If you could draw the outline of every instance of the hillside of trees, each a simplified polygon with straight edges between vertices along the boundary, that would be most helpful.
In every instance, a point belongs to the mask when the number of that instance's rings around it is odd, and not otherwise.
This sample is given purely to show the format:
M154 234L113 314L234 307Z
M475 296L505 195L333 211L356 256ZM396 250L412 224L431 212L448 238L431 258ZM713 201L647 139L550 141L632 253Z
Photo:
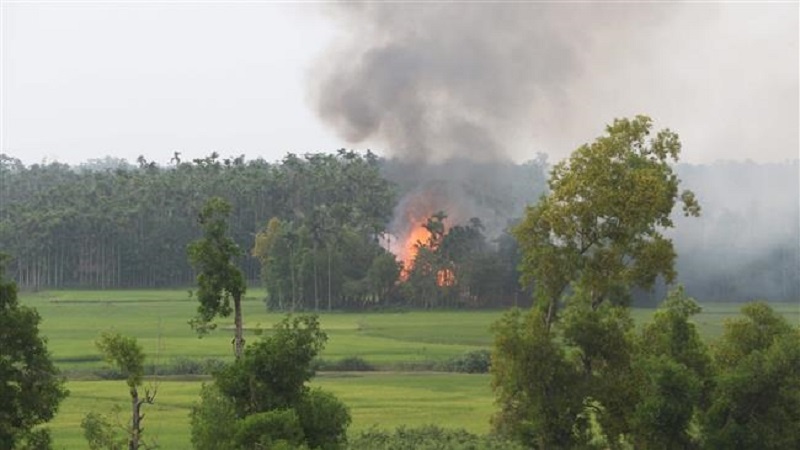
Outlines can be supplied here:
M231 203L230 234L245 254L238 262L251 284L262 278L268 287L270 307L289 309L356 308L392 305L423 307L488 307L529 301L517 282L517 248L507 229L546 191L548 164L543 155L525 164L491 164L460 161L418 166L408 162L342 150L333 154L288 155L280 162L211 156L184 162L177 153L170 164L162 167L141 157L133 164L111 158L93 160L76 167L55 163L26 165L4 154L0 160L0 249L14 257L8 271L22 289L71 288L142 288L192 285L195 275L186 257L186 246L201 234L196 217L204 202L214 195ZM692 295L706 301L742 301L758 298L787 301L800 297L800 201L798 197L798 162L778 164L726 163L675 166L683 183L695 191L702 207L701 218L689 221L676 216L677 228L670 236L676 245L678 279ZM443 231L419 242L423 262L414 269L403 267L387 249L396 250L402 204L415 196L445 199L416 220L422 226L440 211L447 217ZM653 303L664 296L666 287L658 283L654 292L637 294L637 303ZM451 281L441 280L441 273L452 273Z

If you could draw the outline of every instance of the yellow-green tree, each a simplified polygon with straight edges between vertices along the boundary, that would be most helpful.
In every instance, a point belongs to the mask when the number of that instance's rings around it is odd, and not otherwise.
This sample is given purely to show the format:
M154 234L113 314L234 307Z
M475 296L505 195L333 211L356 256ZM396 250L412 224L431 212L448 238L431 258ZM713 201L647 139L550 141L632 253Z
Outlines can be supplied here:
M645 116L638 116L633 119L618 119L606 128L606 134L592 143L581 146L566 160L553 166L548 184L550 192L536 205L528 208L524 219L513 232L519 243L522 256L520 268L523 281L535 288L538 303L545 311L545 320L548 327L556 320L559 305L569 285L581 286L595 309L607 300L620 304L628 299L629 289L634 286L650 287L660 275L670 282L675 278L674 264L675 256L672 242L661 233L674 225L670 216L677 200L681 200L686 215L699 215L700 208L691 191L679 192L679 181L670 163L678 161L681 146L678 135L666 128L651 138L652 120Z
M680 200L686 215L699 215L700 208L691 191L679 192L679 181L670 164L678 160L681 145L677 134L667 129L651 135L652 120L644 115L629 119L618 119L606 128L606 134L574 151L571 156L553 167L548 184L550 192L526 211L525 217L514 230L521 252L520 270L523 282L535 290L534 309L524 318L509 316L495 326L496 339L492 365L493 385L501 406L495 426L500 430L516 436L539 448L576 448L586 444L587 418L594 416L608 445L614 447L633 431L631 421L640 393L633 361L632 321L627 307L632 287L651 287L660 275L669 283L675 278L675 252L671 241L662 232L673 226L671 211ZM564 345L569 351L541 353L542 348L557 348ZM529 366L537 370L521 370ZM557 416L547 412L558 410Z

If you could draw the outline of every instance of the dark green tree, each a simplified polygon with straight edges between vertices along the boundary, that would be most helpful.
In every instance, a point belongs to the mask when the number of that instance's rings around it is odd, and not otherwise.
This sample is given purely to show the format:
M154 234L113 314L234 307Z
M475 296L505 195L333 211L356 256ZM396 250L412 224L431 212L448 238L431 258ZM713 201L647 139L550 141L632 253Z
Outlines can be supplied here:
M584 393L583 378L578 367L569 360L561 343L557 342L547 327L542 311L532 309L524 313L514 308L492 327L495 337L491 366L492 384L500 410L493 419L493 427L502 435L511 437L532 448L545 449L551 448L566 449L589 443L590 424L584 406Z
M228 234L228 221L231 211L230 203L219 197L212 197L206 202L199 215L198 220L203 230L203 237L188 246L189 261L198 273L197 278L198 289L195 294L200 304L198 308L198 316L189 323L201 334L215 327L211 322L216 316L227 317L234 311L234 333L233 346L236 359L241 357L244 345L241 302L246 289L244 275L235 261L242 253L239 247Z
M723 335L713 348L714 363L717 375L711 403L702 420L706 448L747 449L756 448L770 450L800 448L800 329L792 326L764 302L746 304L742 309L743 317L731 320L725 324Z
M330 394L309 388L307 384L314 374L312 362L322 349L327 338L315 316L299 316L286 319L279 323L272 334L247 347L242 358L227 366L214 375L214 385L205 387L201 396L201 401L192 411L192 441L196 449L259 448L281 445L297 446L306 445L311 449L341 449L345 442L346 430L350 422L350 416L346 406Z
M44 449L51 447L47 429L36 427L53 419L60 403L67 395L64 383L52 361L47 349L45 339L39 336L40 317L34 309L20 305L18 300L16 283L5 278L5 270L8 259L5 255L0 255L0 447L5 449L26 448Z
M708 351L690 317L702 312L700 306L691 298L686 295L682 287L677 287L670 292L655 314L653 320L643 327L636 340L634 369L635 375L629 384L636 387L637 398L631 402L632 408L629 415L631 440L636 448L669 449L697 448L698 435L692 429L696 426L698 416L707 406L713 384L713 371Z

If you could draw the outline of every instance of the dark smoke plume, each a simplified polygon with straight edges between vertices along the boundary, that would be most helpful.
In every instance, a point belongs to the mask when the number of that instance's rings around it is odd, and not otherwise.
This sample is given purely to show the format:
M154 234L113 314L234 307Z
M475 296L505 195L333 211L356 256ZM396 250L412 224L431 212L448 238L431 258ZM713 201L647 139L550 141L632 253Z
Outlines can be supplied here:
M532 158L538 152L547 153L553 161L563 158L580 145L597 137L614 118L645 114L654 118L657 128L669 127L681 134L685 161L709 163L719 159L746 159L776 162L798 157L798 3L715 2L594 2L445 2L337 3L327 10L341 32L337 43L319 59L311 74L311 100L318 115L351 144L368 144L384 155L417 161L440 162L457 156L483 162L509 157L518 161Z
M389 154L419 161L440 161L455 157L487 162L505 159L510 155L505 144L522 130L530 130L536 108L560 109L566 107L565 91L576 75L589 70L581 53L588 50L592 37L631 25L632 8L572 4L566 7L550 4L477 4L473 3L407 4L348 4L336 6L332 13L350 35L319 64L315 73L314 100L319 114L351 143L375 139L383 142ZM639 25L645 25L658 20L653 8L635 11Z

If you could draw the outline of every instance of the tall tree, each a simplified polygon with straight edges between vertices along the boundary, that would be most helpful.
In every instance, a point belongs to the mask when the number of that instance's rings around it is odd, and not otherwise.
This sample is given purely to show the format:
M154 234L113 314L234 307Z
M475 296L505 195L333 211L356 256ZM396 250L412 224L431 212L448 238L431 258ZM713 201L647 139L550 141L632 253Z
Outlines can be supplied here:
M197 272L197 298L200 304L197 317L190 321L193 328L202 334L215 327L211 322L216 316L227 317L231 312L231 302L233 303L234 323L235 329L233 343L234 353L237 359L241 357L244 345L241 302L246 289L246 285L243 273L234 261L242 254L238 245L228 235L228 218L231 212L231 205L225 200L219 197L213 197L208 200L198 216L198 220L203 230L203 237L189 245L188 251L190 262Z
M16 283L5 278L5 272L7 257L0 254L0 448L8 449L23 448L27 446L38 448L49 448L49 435L46 429L33 429L38 425L42 424L52 419L56 412L60 403L67 395L63 382L47 351L45 339L39 336L40 317L34 309L19 305Z
M676 257L671 241L661 233L674 225L670 216L677 201L682 201L685 215L699 215L700 208L691 191L678 192L679 181L671 165L678 157L681 146L677 134L669 130L660 131L650 139L652 121L644 115L631 119L618 119L606 128L606 135L576 149L569 158L553 167L548 184L551 191L534 206L527 209L525 217L514 230L521 252L520 269L523 281L534 288L536 313L529 320L541 320L536 329L542 342L562 342L568 346L580 376L562 375L558 382L548 375L548 385L534 384L526 371L507 372L492 366L496 386L520 386L519 397L525 405L516 408L531 415L515 414L512 403L500 403L512 433L533 425L533 433L553 434L571 440L541 441L539 447L573 448L581 443L573 428L593 410L604 433L613 441L631 429L628 420L637 393L631 388L634 374L631 366L633 346L629 336L633 325L627 307L632 287L651 287L659 276L671 283L675 276L674 263ZM536 416L537 412L550 410L560 404L560 397L551 394L553 389L567 389L578 397L588 410L569 410L573 421L543 421ZM504 336L515 332L516 322L509 318L497 326L495 347L497 358L504 361L512 351L530 352L532 347L523 343L521 349L507 347ZM508 389L500 389L497 393L502 400Z
M606 300L622 304L628 299L630 287L651 287L659 275L671 282L675 276L674 266L675 254L671 240L662 235L662 231L673 226L671 215L675 203L681 199L685 215L699 215L700 207L691 191L678 192L679 181L670 163L678 160L681 147L678 135L666 128L650 138L652 122L648 116L638 116L633 119L618 119L606 128L606 135L580 147L568 159L553 166L548 184L551 192L536 205L527 209L525 219L514 229L523 255L520 268L524 282L535 287L538 304L546 310L545 319L548 328L555 321L559 304L568 287L573 284L580 285L590 298L592 307L596 308Z

